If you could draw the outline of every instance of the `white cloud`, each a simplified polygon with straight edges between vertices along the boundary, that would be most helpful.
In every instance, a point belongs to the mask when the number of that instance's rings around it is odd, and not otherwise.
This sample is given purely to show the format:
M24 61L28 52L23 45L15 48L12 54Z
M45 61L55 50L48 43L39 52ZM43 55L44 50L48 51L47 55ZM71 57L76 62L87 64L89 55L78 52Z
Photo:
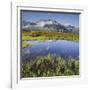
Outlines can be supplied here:
M65 26L72 25L69 23L64 23Z

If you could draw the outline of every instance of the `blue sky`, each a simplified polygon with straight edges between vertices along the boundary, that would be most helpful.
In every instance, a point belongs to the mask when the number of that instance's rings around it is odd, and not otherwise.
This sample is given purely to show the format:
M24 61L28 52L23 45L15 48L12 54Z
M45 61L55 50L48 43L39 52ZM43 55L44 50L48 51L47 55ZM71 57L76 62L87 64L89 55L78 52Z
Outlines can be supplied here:
M62 24L68 25L72 25L78 27L79 27L79 14L77 13L70 13L56 12L58 13L50 12L41 12L37 11L39 12L33 11L35 12L29 11L21 11L22 19L23 20L33 22L37 21L41 19L52 19L57 21Z

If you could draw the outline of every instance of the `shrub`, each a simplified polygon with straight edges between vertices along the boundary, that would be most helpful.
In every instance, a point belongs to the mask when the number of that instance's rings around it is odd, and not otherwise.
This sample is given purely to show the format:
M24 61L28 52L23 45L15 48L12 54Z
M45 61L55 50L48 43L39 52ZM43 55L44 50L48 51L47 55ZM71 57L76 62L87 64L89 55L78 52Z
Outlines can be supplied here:
M57 58L57 56L48 54L47 56L42 56L38 57L33 61L23 64L22 64L21 68L22 66L21 75L21 76L25 78L26 77L41 77L56 76L66 76L75 75L79 75L79 60L71 59L67 61L64 59L58 56Z

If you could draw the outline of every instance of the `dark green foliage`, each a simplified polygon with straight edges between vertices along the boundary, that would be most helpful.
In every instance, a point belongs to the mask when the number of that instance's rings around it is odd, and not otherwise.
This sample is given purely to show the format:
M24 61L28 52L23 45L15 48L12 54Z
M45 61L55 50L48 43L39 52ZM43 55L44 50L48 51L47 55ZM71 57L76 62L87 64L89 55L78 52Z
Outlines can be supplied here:
M72 59L68 60L69 61L62 59L64 58L58 57L60 56L56 57L55 55L50 55L50 54L46 56L37 57L37 59L33 61L28 63L22 64L21 76L24 78L29 77L42 77L57 76L66 76L75 75L79 75L79 60Z

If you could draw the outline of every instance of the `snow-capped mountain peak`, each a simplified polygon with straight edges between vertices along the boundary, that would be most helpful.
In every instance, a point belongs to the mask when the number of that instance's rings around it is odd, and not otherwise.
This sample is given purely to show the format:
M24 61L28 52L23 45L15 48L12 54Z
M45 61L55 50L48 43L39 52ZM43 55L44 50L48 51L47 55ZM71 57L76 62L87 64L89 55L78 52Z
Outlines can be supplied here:
M43 20L40 20L36 22L37 26L44 27L46 25L56 24L56 25L60 24L56 21L51 19L44 20L46 19L41 19Z
M26 30L24 31L28 30L27 31L37 30L38 27L40 29L41 27L41 30L56 31L59 32L70 32L74 33L79 34L79 28L74 27L76 26L69 25L65 25L60 23L55 20L51 19L41 19L35 22L32 22L22 21L22 30Z

